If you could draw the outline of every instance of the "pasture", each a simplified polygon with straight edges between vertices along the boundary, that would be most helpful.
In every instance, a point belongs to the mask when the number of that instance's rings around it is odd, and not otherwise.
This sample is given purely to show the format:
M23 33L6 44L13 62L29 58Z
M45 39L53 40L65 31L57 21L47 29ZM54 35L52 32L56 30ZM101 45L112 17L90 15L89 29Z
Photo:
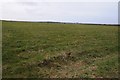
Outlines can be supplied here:
M118 28L117 26L95 25L73 24L50 23L42 22L44 23L32 22L21 22L3 21L2 24L2 70L2 74L3 78L66 78L64 77L71 78L118 78Z

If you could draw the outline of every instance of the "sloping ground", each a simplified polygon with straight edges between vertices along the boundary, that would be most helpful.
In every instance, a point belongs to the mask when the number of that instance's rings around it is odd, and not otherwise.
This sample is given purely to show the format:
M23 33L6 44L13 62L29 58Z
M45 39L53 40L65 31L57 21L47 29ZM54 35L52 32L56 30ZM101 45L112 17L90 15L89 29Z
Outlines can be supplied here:
M117 78L118 76L118 28L117 26L113 26L91 25L69 24L47 23L32 23L26 22L28 23L22 22L5 22L4 20L3 25L3 55L2 53L3 61L3 78L22 78L20 77L28 78L32 77L33 78L42 77L59 78L57 77L63 78L67 77L68 78L74 77L75 78L88 78L86 77L93 78L102 78L100 77L107 78Z

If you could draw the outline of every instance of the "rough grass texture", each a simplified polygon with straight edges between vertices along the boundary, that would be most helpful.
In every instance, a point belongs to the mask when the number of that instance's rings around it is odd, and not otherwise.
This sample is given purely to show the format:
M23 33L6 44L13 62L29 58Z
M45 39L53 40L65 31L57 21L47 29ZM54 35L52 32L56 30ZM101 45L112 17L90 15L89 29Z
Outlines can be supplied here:
M2 22L3 28L3 35L2 33L3 39L3 48L2 46L3 54L2 53L3 60L3 78L118 78L118 27L116 26L91 25L71 24L48 23L16 22L8 22L4 21Z

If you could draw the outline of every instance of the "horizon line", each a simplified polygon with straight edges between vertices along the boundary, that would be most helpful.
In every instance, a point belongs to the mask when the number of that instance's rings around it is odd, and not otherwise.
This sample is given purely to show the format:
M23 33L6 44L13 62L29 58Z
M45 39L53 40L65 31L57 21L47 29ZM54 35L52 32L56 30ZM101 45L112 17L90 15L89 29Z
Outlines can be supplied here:
M54 23L67 24L77 24L90 25L106 25L110 26L108 25L115 26L120 26L119 22L118 24L111 24L99 23L87 23L81 22L83 23L77 22L70 22L58 21L48 21L50 20L46 21L34 21L22 20L0 20L1 21L16 22L27 22L40 23Z

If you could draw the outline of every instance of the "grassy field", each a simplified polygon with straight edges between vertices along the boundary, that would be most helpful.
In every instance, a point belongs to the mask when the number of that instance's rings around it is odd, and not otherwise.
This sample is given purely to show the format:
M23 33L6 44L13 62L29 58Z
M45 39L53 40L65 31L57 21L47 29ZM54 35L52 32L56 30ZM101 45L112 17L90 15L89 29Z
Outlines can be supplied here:
M15 22L8 22L4 21L2 22L3 28L3 32L2 36L3 40L3 49L2 47L3 53L2 52L3 62L3 78L34 78L39 78L43 77L48 78L66 78L64 77L71 78L117 78L118 76L118 27L116 26L93 25L71 24L49 23L45 23Z

